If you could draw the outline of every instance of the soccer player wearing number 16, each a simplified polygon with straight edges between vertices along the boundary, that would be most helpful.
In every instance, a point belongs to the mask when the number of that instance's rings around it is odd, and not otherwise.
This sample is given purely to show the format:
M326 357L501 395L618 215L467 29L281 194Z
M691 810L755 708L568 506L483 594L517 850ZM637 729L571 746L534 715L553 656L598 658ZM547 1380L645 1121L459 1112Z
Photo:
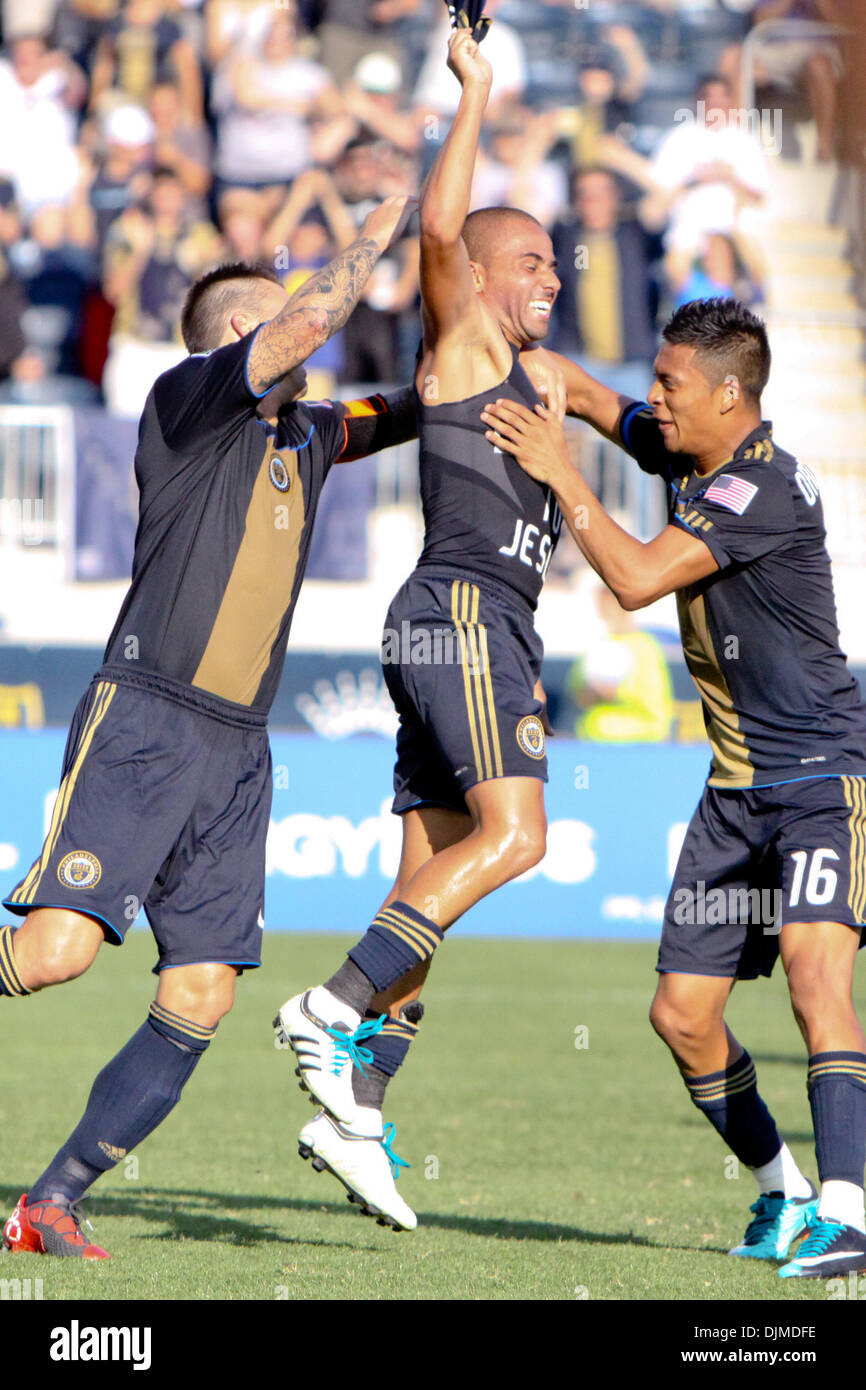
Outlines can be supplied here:
M524 468L552 489L583 553L627 610L676 591L685 660L700 692L713 758L708 784L687 831L666 909L651 1022L673 1052L692 1100L757 1179L760 1192L744 1239L731 1255L782 1260L798 1233L807 1237L780 1273L784 1277L830 1276L866 1267L863 1179L866 1151L866 1041L852 1003L852 977L866 912L866 708L838 643L832 580L817 482L807 469L776 443L759 410L771 360L763 323L736 301L689 302L665 326L648 405L618 397L564 359L555 358L566 378L568 408L624 447L667 486L669 525L647 545L626 534L602 509L568 459L558 420L505 400L483 413L490 441L511 450ZM809 1052L808 1085L821 1187L820 1200L793 1160L757 1090L754 1064L723 1021L733 981L770 974L781 954L795 1015Z

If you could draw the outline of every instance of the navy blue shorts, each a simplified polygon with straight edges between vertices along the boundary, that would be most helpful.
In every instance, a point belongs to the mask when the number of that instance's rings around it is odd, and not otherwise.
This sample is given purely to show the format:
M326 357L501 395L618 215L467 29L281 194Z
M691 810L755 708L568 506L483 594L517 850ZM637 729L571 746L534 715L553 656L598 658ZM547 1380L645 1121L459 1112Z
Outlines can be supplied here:
M159 677L124 680L102 670L77 706L67 741L60 788L41 855L4 904L19 916L36 907L60 907L85 913L101 922L108 942L119 945L143 905L160 953L156 970L207 961L253 968L261 963L266 841L272 791L271 762L265 717Z
M725 791L707 786L692 819L683 844L666 908L657 968L661 972L677 972L742 979L770 976L777 957L780 927L789 922L840 922L858 929L866 925L866 776L840 776L808 779L762 788Z
M466 812L464 793L476 784L494 778L529 776L547 781L545 735L540 716L543 706L533 693L541 671L543 648L533 626L531 609L502 587L485 579L427 568L415 571L394 597L386 619L382 648L384 677L400 718L392 809L398 814L421 804L437 804Z

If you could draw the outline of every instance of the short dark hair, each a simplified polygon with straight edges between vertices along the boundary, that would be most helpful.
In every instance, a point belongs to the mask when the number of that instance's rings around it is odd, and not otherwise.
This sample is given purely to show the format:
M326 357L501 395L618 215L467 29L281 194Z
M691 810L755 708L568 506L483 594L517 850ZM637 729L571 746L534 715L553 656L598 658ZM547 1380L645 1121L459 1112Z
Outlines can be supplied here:
M282 281L274 269L265 262L244 261L223 264L201 276L188 291L181 314L181 330L184 342L190 353L210 351L218 345L223 335L227 318L238 309L249 303L251 292L250 281L265 280L281 286Z
M468 215L461 230L461 235L468 251L470 260L487 267L495 250L498 237L507 222L521 220L542 226L535 217L521 210L505 206L495 206L476 210Z
M714 389L729 374L736 374L745 396L757 404L769 378L771 355L765 326L762 320L738 300L729 297L690 301L677 309L662 331L662 337L667 343L694 346L698 365Z

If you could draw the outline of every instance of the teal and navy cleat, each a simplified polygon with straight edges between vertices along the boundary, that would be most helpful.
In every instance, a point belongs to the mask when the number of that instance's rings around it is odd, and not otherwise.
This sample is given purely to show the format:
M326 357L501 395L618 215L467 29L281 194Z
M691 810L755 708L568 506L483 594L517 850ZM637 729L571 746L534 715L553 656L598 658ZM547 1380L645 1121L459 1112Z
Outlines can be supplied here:
M801 1198L785 1198L782 1192L762 1194L749 1209L755 1214L745 1233L742 1243L730 1250L729 1254L738 1257L771 1260L784 1259L793 1241L816 1221L818 1196L813 1186L809 1197Z
M866 1235L855 1228L835 1221L817 1218L812 1224L809 1234L800 1246L794 1258L777 1272L781 1278L828 1277L854 1272L866 1272Z

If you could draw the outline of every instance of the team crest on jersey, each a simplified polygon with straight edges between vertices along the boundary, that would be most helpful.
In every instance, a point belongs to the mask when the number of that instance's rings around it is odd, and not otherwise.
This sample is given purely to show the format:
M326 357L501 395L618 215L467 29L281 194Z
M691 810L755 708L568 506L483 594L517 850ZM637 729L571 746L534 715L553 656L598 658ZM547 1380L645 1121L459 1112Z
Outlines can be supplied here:
M545 736L543 726L539 718L533 715L523 718L518 725L516 732L516 739L522 751L530 757L539 760L545 755Z
M86 851L74 851L64 857L57 869L57 877L62 884L72 889L86 889L94 887L100 880L102 873L101 863L96 856Z
M276 453L270 458L269 465L269 474L272 484L281 492L285 492L289 489L290 483L290 476L285 464Z

